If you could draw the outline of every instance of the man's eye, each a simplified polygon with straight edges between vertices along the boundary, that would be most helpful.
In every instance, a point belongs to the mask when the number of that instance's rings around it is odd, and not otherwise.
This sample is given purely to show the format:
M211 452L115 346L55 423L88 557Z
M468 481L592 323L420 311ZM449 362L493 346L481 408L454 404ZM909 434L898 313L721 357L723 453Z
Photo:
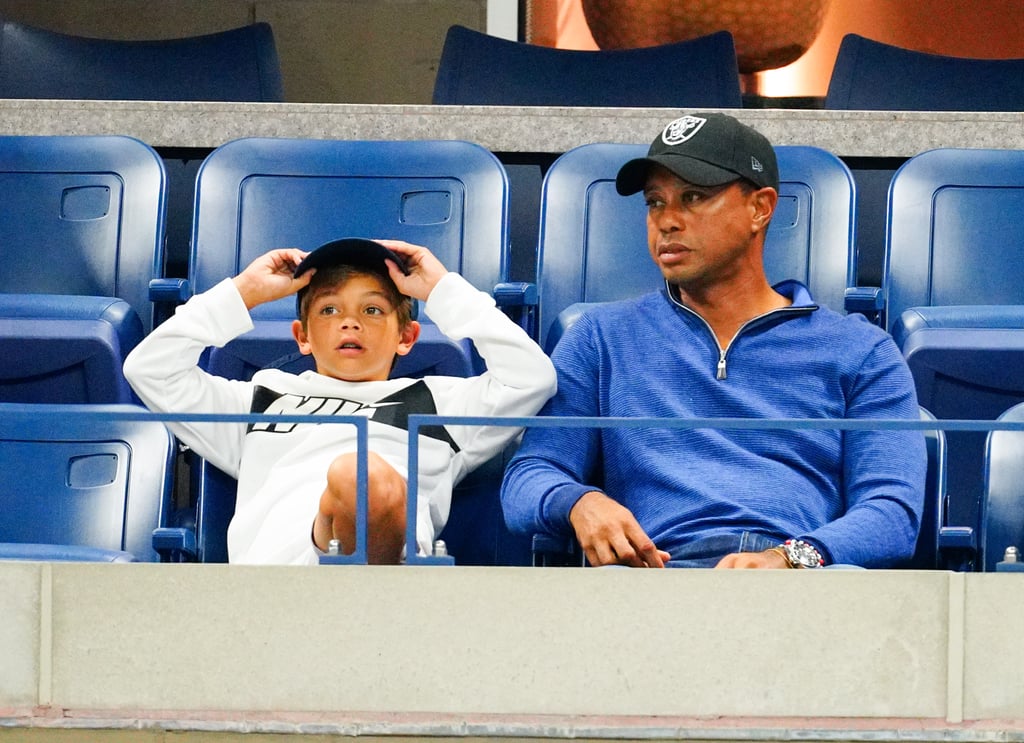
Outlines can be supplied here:
M664 205L664 203L661 199L652 197L648 197L645 201L646 205L648 209L656 208L660 207Z

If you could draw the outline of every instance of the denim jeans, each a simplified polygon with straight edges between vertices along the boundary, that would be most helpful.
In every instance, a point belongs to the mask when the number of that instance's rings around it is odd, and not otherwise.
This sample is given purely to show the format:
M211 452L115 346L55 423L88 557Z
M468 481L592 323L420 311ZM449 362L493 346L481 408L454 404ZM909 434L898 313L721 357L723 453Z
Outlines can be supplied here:
M779 539L749 532L739 534L711 536L691 542L676 552L666 566L672 568L713 568L725 555L740 552L759 552L781 544Z

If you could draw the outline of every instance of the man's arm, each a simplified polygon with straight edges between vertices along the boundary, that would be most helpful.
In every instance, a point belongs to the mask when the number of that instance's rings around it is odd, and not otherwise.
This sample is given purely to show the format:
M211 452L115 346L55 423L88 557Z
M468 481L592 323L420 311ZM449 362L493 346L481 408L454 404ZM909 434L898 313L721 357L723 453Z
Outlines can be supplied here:
M892 567L911 557L914 553L921 520L927 459L923 433L913 430L865 430L844 432L843 485L847 509L844 515L806 535L792 535L822 545L830 563L859 565L865 567ZM856 380L848 394L847 419L900 419L918 421L920 414L911 373L895 344L887 336L878 343L867 357Z
M506 471L502 489L502 503L506 519L511 529L524 533L575 534L591 565L618 564L640 566L662 567L669 555L658 550L629 510L591 484L600 466L600 431L594 428L533 428L526 431L521 447ZM558 390L540 414L549 416L601 416L596 375L597 351L589 344L587 322L584 317L562 338L553 356L558 378Z

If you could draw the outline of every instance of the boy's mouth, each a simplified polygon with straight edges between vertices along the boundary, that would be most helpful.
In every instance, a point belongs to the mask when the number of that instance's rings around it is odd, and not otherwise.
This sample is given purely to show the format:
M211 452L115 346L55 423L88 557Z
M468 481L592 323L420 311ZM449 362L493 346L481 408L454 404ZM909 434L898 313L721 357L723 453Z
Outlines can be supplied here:
M347 354L352 354L361 352L364 348L359 343L352 341L348 341L342 343L337 346L337 351Z

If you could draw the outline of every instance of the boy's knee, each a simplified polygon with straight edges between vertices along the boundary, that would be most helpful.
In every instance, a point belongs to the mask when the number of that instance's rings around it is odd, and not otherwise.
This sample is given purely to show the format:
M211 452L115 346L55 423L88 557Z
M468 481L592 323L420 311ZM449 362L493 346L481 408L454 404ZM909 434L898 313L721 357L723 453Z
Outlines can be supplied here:
M371 511L378 510L391 511L397 508L405 509L406 481L388 462L371 451L368 456L367 480ZM349 453L336 457L329 467L327 475L328 487L338 498L354 499L357 488L358 459L355 453Z

